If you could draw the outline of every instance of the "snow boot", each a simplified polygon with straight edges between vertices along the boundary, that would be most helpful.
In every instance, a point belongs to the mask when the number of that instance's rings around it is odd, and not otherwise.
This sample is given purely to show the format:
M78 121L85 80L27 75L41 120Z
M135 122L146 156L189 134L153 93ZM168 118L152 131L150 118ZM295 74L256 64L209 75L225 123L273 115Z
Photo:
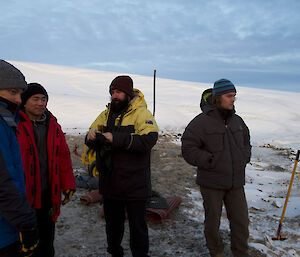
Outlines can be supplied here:
M223 253L219 253L214 256L215 257L224 257Z

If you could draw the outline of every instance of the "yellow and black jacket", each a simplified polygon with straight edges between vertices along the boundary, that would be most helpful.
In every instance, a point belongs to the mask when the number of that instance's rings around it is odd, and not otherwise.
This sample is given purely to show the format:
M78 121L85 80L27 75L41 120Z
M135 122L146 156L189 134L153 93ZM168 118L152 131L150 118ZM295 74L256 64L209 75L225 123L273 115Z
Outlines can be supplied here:
M104 198L109 199L134 200L145 200L149 196L150 178L150 155L151 149L156 143L158 136L158 128L154 119L147 107L143 94L138 90L134 88L134 97L131 101L128 108L116 118L112 129L108 129L108 121L110 113L110 104L106 110L102 112L92 124L90 128L105 132L110 131L113 135L113 143L111 144L104 140L103 137L97 137L95 141L87 140L86 145L96 151L96 166L100 173L100 182L99 189Z

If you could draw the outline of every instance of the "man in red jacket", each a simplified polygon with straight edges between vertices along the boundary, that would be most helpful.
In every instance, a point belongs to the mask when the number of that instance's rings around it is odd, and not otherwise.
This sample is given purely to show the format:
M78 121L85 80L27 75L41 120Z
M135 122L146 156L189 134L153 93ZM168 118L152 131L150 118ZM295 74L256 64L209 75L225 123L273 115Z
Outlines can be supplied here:
M71 199L72 195L75 191L75 183L69 149L66 142L64 134L56 119L46 108L48 100L48 95L45 89L39 83L30 83L27 90L22 95L21 115L18 127L18 140L20 144L25 176L26 190L27 198L30 204L35 208L36 212L40 237L40 245L35 256L54 257L54 249L53 245L55 229L55 223L60 212L61 198L61 192L66 196L61 204L65 204Z

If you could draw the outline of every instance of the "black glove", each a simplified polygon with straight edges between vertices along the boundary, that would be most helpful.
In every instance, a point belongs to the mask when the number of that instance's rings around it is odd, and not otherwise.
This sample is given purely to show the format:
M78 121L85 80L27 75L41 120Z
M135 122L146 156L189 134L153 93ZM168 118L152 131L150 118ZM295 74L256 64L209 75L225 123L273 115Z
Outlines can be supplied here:
M100 133L97 132L96 135L96 139L95 140L97 144L101 145L105 143L106 141L106 139L104 135Z
M103 136L104 135L98 132L96 132L96 136L95 140L91 140L87 139L87 135L85 139L85 144L90 148L94 150L98 150L101 149L102 145L105 144L106 140L107 139Z
M63 193L65 197L63 201L62 200L62 205L64 205L68 203L71 199L72 196L75 191L71 189L66 189L68 190L63 191Z
M32 228L30 229L22 230L20 233L21 252L22 256L27 257L32 256L39 243L39 238L38 231L36 228Z

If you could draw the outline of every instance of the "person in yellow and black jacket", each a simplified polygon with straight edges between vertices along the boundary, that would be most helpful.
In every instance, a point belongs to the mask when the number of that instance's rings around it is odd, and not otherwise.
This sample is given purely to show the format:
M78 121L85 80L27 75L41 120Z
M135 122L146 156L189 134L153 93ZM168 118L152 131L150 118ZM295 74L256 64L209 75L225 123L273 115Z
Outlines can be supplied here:
M111 97L111 101L106 110L101 113L93 123L86 138L86 145L96 151L96 164L97 168L100 173L99 186L99 190L103 197L104 210L106 223L107 242L108 246L107 251L114 257L123 256L123 249L121 245L124 231L125 209L128 216L130 231L130 246L133 257L144 257L148 256L149 247L148 230L146 220L146 203L150 190L150 153L158 138L158 128L154 119L147 107L143 94L137 89L133 89L133 80L128 76L118 76L111 83L109 90Z

